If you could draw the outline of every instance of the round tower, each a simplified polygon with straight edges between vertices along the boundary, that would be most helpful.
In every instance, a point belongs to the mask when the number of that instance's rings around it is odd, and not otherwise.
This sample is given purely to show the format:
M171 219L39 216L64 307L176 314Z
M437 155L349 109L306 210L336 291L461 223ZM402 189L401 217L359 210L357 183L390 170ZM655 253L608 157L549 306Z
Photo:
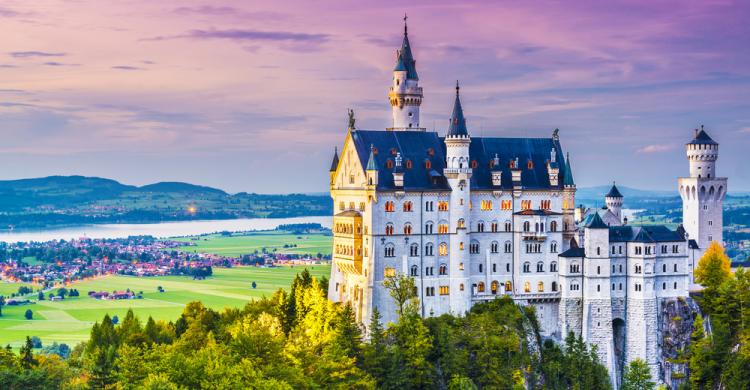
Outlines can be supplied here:
M406 23L406 17L404 17L404 36L401 49L397 50L396 57L396 65L393 71L393 81L388 94L390 103L392 107L392 111L393 125L387 130L419 130L424 131L424 128L420 128L419 122L420 118L420 107L423 97L423 92L418 83L419 80L415 64L408 37L408 29Z
M605 197L605 205L618 219L622 224L622 209L624 197L619 191L613 181L613 186Z
M456 96L447 134L445 138L446 150L446 166L444 174L451 188L450 203L450 226L455 230L455 234L450 234L450 287L451 291L450 298L451 311L456 314L462 314L470 308L471 298L470 276L472 268L469 246L470 242L471 211L469 206L471 198L470 191L470 181L472 174L469 156L470 141L460 101L458 82L456 88Z

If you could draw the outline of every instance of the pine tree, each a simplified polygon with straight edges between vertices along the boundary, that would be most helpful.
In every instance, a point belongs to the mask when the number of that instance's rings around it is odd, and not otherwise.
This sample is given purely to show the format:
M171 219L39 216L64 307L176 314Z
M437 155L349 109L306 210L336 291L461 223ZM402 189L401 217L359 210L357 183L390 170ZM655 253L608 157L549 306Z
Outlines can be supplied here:
M25 343L21 348L20 352L19 361L22 368L27 369L31 369L37 365L37 361L34 356L33 351L33 343L30 337L27 335Z

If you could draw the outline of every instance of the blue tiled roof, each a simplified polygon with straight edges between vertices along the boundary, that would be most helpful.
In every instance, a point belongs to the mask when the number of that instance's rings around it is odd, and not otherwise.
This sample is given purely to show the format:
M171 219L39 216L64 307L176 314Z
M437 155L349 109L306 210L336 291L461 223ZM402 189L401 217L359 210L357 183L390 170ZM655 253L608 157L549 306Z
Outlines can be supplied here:
M418 80L418 77L415 64L415 61L412 54L407 32L405 31L401 49L400 49L398 61L403 62L403 66L405 66L407 73L407 79ZM396 68L400 65L397 63Z
M585 225L586 228L593 229L606 229L609 227L603 221L599 215L599 213L593 213L591 218L589 222Z
M339 160L337 150L336 148L334 154L330 169L331 172L335 172L338 166Z
M684 238L679 231L673 231L663 225L651 225L647 226L620 226L610 227L609 234L609 238L610 242L675 242L684 241Z
M570 162L569 153L566 157L564 167L565 165L565 170L563 173L563 185L567 187L574 186L575 186L574 180L573 179L572 170L570 164Z
M559 257L576 257L580 258L585 256L585 253L584 248L572 247L560 254Z
M718 144L705 132L701 126L701 130L697 131L695 136L693 140L687 144L705 144L714 145Z
M367 167L371 144L377 150L374 163L378 170L378 189L383 190L395 189L393 182L393 168L386 168L389 159L395 163L395 153L401 153L404 163L411 160L412 168L405 169L404 180L404 190L451 190L442 174L445 164L445 140L433 132L354 130L351 135L362 165ZM562 189L561 185L551 187L546 165L550 158L550 151L554 148L559 159L563 154L559 142L550 138L500 138L476 137L471 139L469 151L471 161L476 161L471 180L472 189L491 190L499 188L492 185L490 162L497 152L500 158L500 164L493 169L502 171L502 184L499 189L512 189L511 174L509 161L518 158L521 171L521 185L527 189ZM427 168L426 160L430 162L430 168Z

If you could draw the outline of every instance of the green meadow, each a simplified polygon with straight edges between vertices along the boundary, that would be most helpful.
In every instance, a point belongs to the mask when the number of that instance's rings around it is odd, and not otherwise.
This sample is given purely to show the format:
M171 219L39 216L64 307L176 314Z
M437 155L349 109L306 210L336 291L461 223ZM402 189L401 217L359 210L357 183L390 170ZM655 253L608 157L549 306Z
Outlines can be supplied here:
M264 247L270 253L276 249L276 253L289 254L309 254L314 256L319 253L328 256L331 252L332 237L321 234L302 234L298 235L280 231L263 231L238 234L230 236L212 235L182 238L175 239L176 241L189 242L196 246L186 246L179 248L184 251L206 253L214 253L220 255L235 257L256 252L262 252Z
M158 320L176 320L186 304L192 301L200 301L208 307L218 310L228 307L242 307L249 301L259 297L272 295L278 288L288 288L296 274L307 267L315 277L328 276L330 272L330 265L305 266L266 268L247 267L225 268L214 268L214 276L203 280L194 280L189 277L173 276L153 277L110 276L75 283L68 288L77 288L82 296L54 302L47 300L24 306L3 306L3 315L0 319L0 345L10 344L15 347L19 347L27 335L40 337L45 346L55 341L72 346L88 338L89 331L94 322L100 320L106 314L122 318L131 307L144 323L149 315ZM87 297L87 291L103 291L124 290L129 289L137 293L143 291L143 299L121 300L97 300ZM17 291L19 284L0 283L0 294ZM27 309L33 310L33 320L26 320L23 315ZM157 292L158 286L164 287L164 293ZM256 282L256 289L251 288L252 281Z

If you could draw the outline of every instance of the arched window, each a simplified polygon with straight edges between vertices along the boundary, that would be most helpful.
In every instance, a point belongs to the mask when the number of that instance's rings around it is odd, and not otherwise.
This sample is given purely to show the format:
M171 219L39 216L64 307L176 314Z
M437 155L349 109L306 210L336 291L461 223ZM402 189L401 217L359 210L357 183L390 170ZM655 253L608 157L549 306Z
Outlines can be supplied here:
M525 273L529 273L530 271L530 264L529 262L525 262L523 265L523 272Z
M537 263L537 272L544 272L544 263L540 261L540 262Z
M506 241L504 245L504 252L507 253L511 253L512 251L512 245L511 241Z
M431 243L427 243L425 246L425 256L433 256L434 252L434 245Z
M529 232L530 230L530 223L529 221L525 221L523 224L523 231L525 232Z
M393 212L394 210L394 202L392 201L389 201L385 202L385 211L388 212Z
M457 222L457 229L460 228L465 228L465 220L463 219L459 219Z
M410 276L418 276L418 269L417 265L412 265L410 269Z
M391 223L387 223L385 227L385 233L388 237L389 236L393 235L394 232L394 228L392 224Z
M480 250L480 245L478 241L473 240L470 244L470 253L473 254L478 254Z
M550 253L556 253L558 252L557 243L556 241L552 241L550 245Z
M505 291L507 292L511 292L512 288L512 282L510 281L506 281L505 284Z
M492 281L491 284L491 292L493 295L498 293L499 283L496 281Z
M415 257L419 255L419 246L417 243L413 243L410 247L410 256Z
M444 256L448 254L448 245L445 243L441 243L439 246L439 254L440 256Z
M556 232L557 230L557 221L552 221L550 224L550 231L552 232Z
M403 203L403 211L406 212L411 212L413 207L413 203L411 201L407 201Z
M531 282L526 281L524 284L524 292L529 293L531 292L530 283Z
M391 243L387 244L386 244L384 248L384 257L395 257L395 246Z
M551 290L554 292L558 291L557 290L557 282L553 281L551 285Z
M433 222L429 221L425 223L425 234L433 234L433 226L434 228Z
M498 253L498 251L499 245L497 241L492 241L491 244L491 252L494 253Z
M408 223L404 225L403 231L405 235L411 235L412 231L412 227L411 224Z
M484 232L484 223L483 221L479 221L477 224L477 232Z
M441 264L439 267L439 275L447 275L447 265L445 264Z
M544 292L544 283L541 281L539 281L538 284L538 292Z
M550 272L557 272L557 263L553 261L550 265Z
M483 282L479 282L477 286L477 292L482 293L485 291L485 286Z
M512 228L511 222L507 221L504 224L505 232L511 232Z

